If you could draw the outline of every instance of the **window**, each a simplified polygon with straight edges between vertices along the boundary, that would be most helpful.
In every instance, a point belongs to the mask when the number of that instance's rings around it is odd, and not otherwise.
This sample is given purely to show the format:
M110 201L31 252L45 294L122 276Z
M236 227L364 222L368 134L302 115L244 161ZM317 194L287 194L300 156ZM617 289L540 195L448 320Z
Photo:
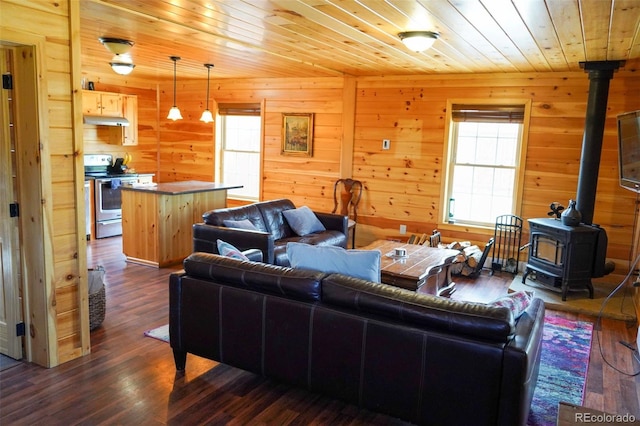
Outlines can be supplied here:
M444 220L450 223L493 227L497 216L505 214L518 214L518 204L521 182L520 160L523 144L525 105L473 105L451 104L448 168L444 205Z
M218 108L218 132L219 149L217 175L217 179L227 184L241 184L243 188L228 190L228 196L235 198L258 201L260 194L260 162L261 140L261 127L260 106L252 104L220 104Z

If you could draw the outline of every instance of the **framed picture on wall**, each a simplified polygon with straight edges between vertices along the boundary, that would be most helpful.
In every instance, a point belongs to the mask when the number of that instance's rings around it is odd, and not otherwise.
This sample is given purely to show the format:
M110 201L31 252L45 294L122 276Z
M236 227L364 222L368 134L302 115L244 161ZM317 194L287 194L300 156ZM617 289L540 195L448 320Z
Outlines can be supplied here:
M314 113L283 113L283 122L281 155L312 156L313 138L313 127Z

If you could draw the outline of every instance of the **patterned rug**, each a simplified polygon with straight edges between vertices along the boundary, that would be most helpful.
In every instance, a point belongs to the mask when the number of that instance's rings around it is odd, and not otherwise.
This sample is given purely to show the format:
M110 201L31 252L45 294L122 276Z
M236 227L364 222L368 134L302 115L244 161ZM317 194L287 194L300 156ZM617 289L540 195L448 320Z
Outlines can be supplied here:
M528 422L528 426L556 425L558 406L559 401L567 402L578 405L582 405L590 354L593 324L589 322L576 321L547 316L545 318L540 369L537 385L535 389Z
M166 324L165 325L149 330L145 331L144 334L145 336L157 339L168 343L169 341L169 326L170 325Z
M559 401L582 405L590 354L593 324L588 322L568 320L563 318L547 316L544 323L541 362L538 380L534 394L528 421L528 426L538 426L555 425ZM145 331L145 335L165 342L169 342L168 324L157 328Z

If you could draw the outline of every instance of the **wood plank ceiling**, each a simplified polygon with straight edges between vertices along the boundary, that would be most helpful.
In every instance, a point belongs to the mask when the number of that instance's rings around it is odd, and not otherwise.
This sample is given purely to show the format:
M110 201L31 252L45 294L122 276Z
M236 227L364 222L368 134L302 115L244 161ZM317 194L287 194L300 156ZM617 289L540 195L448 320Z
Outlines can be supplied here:
M173 78L173 65L168 56L175 55L182 57L177 66L180 78L206 78L205 63L213 63L212 78L227 78L371 76L395 75L515 72L578 71L580 61L627 60L640 57L640 0L81 0L81 20L82 63L85 70L110 72L108 63L112 56L98 41L99 37L122 37L136 42L130 53L135 65L135 77L156 81ZM397 35L400 31L427 30L439 32L440 36L431 49L421 53L412 52L403 45Z

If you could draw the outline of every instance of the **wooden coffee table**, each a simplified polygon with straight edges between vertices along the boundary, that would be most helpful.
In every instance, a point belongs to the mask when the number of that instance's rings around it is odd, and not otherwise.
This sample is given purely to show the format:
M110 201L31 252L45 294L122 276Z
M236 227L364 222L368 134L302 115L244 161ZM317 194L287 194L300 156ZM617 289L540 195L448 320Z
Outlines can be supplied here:
M423 286L428 286L421 291L440 296L449 296L455 289L455 284L451 279L449 267L460 253L458 250L403 243L385 240L377 240L361 249L370 250L379 250L381 254L381 279L383 283L415 291ZM407 252L407 257L398 257L393 255L396 248L404 248Z

